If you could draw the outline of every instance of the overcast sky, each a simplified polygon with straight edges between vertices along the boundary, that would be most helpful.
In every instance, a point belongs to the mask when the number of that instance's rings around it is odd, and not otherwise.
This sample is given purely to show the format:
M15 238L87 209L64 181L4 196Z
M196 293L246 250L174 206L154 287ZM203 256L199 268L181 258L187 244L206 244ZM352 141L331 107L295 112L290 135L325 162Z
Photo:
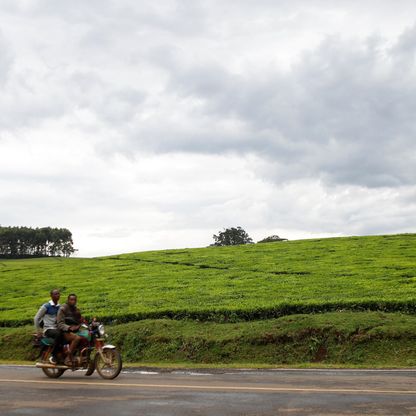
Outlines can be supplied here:
M326 0L87 0L0 0L0 225L53 226L70 228L81 257L154 249L206 246L212 242L212 235L224 227L242 225L255 241L272 233L291 239L312 237L416 232L416 2L412 0Z

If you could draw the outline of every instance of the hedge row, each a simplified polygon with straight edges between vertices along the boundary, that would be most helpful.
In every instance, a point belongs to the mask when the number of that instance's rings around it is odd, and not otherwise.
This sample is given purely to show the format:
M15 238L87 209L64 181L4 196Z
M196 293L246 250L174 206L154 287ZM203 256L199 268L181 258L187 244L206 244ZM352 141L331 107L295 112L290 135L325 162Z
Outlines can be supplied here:
M213 322L226 323L261 320L277 318L287 315L300 314L314 314L327 312L348 311L367 311L398 312L410 314L416 314L416 298L415 300L399 301L376 301L346 302L332 302L321 304L282 304L272 307L258 308L254 310L235 309L235 310L226 309L192 311L184 310L172 310L134 313L117 316L99 316L97 317L102 323L116 324L125 323L149 319L194 320L202 322ZM31 324L32 319L26 319L22 320L0 320L0 327L16 327Z

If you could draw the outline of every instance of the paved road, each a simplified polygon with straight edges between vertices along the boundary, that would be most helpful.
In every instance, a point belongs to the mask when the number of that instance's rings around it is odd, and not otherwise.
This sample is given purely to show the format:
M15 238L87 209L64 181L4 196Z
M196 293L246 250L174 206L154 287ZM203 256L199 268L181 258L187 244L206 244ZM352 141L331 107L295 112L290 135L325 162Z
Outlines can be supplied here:
M58 381L45 378L41 370L29 367L0 366L0 415L75 415L79 416L112 415L156 416L171 415L185 416L190 415L329 415L416 415L416 370L383 371L379 370L360 371L356 370L296 370L187 372L181 371L165 372L132 370L123 372L115 381L101 380L97 374L86 378L82 372L66 372Z

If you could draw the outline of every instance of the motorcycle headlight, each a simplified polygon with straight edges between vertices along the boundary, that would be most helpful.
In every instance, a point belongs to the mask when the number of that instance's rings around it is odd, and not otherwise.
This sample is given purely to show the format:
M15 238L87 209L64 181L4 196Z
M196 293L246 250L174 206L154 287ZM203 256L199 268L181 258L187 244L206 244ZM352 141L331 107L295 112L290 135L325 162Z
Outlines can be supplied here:
M104 325L102 324L100 324L98 328L98 330L100 337L104 337L105 336L105 332Z

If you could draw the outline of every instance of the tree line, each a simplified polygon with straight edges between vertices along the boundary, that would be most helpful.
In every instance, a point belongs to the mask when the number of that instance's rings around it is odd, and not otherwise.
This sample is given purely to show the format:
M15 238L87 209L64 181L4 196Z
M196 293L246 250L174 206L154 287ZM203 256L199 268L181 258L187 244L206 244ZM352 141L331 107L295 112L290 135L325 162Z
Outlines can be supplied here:
M44 227L40 228L20 227L4 227L0 226L0 258L16 258L37 257L60 256L68 257L76 251L73 246L72 234L67 228L58 228Z
M242 227L238 226L224 229L224 231L220 231L217 235L213 234L214 243L210 246L226 246L233 245L252 244L254 243L252 239L248 234ZM257 242L260 243L277 242L286 241L288 240L286 238L282 238L276 235L271 235Z

